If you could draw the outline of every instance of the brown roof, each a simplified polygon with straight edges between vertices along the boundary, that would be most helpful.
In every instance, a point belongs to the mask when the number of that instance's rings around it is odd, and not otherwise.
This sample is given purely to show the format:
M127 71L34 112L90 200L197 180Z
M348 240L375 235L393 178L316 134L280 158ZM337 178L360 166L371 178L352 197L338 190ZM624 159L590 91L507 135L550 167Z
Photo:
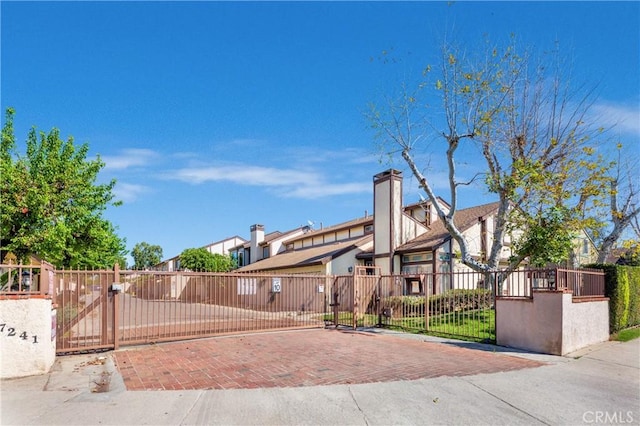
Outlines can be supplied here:
M633 253L633 249L619 247L611 249L604 262L604 263L609 264L623 264L622 262L624 261L623 257L631 256Z
M430 199L428 200L424 200L409 204L404 206L404 210L413 209L411 208L422 206L427 204L431 204L431 200ZM438 196L439 197L436 197L442 204L450 208L451 207L449 203L447 202L442 198Z
M412 251L426 249L430 249L438 246L450 238L450 233L446 229L442 220L438 218L432 225L429 231L398 247L397 251ZM499 202L496 202L459 210L455 213L454 222L460 231L464 231L476 223L480 217L484 217L497 210L499 206Z
M261 244L270 242L271 241L283 235L283 233L279 231L274 231L264 236L264 240L261 243ZM292 232L294 231L289 231Z
M369 224L373 224L373 215L368 215L368 216L356 219L346 222L316 230L312 230L303 235L293 238L287 241L287 243L291 243L297 241L316 235L320 235L354 227L355 226Z
M265 233L264 239L260 244L266 243L282 235L282 232L278 231L273 231L273 232L266 234ZM233 251L233 249L244 248L250 248L251 244L251 240L245 240L243 239L245 242L237 246L231 248ZM294 231L289 231L292 232Z
M291 268L323 264L347 252L372 241L374 235L367 235L367 236L297 250L278 254L243 267L236 270L240 272L264 271L277 269Z

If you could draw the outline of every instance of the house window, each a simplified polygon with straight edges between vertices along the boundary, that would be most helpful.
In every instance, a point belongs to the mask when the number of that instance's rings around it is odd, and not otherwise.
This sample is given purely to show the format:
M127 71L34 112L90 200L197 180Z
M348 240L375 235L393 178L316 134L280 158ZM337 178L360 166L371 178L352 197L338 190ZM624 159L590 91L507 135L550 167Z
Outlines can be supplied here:
M419 253L407 254L403 255L402 260L403 263L426 262L432 260L433 256L432 252L425 252L423 253Z
M403 265L402 268L401 273L404 274L426 274L431 273L432 269L432 265L430 264L416 264L412 265Z
M263 249L262 258L264 259L268 258L270 253L269 246L264 246Z
M238 252L237 255L237 263L239 267L244 266L245 266L244 261L244 253L242 252Z
M431 252L424 252L420 253L416 253L404 254L402 257L402 263L401 272L404 274L416 274L431 273L432 269L433 253Z
M364 231L365 233L369 233L373 232L373 225L367 225L364 227Z
M589 254L589 244L588 240L584 239L583 242L582 253L586 255L587 254Z

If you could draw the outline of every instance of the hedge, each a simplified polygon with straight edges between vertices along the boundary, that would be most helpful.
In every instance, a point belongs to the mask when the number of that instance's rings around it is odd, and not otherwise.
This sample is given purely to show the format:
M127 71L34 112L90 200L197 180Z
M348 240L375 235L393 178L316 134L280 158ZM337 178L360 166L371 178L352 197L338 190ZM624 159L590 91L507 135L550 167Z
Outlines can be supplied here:
M429 315L436 315L457 311L464 311L489 308L493 307L493 297L491 289L475 289L471 290L455 289L442 294L429 297ZM393 317L424 316L425 296L390 296L382 299L382 309L392 313Z
M601 269L605 271L605 296L609 298L610 324L610 332L613 333L623 329L638 325L640 325L640 267L615 265L613 264L595 264L587 266L588 268Z

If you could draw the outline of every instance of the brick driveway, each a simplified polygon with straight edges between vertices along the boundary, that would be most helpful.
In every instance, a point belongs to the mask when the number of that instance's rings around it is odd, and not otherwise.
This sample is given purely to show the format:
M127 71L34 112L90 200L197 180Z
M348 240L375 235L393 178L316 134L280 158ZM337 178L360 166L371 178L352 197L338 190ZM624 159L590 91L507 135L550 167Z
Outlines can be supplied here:
M541 362L490 352L468 349L446 344L422 341L387 335L348 331L318 329L290 332L270 333L166 343L126 349L115 352L116 363L128 390L172 390L239 389L367 383L501 372L542 366Z

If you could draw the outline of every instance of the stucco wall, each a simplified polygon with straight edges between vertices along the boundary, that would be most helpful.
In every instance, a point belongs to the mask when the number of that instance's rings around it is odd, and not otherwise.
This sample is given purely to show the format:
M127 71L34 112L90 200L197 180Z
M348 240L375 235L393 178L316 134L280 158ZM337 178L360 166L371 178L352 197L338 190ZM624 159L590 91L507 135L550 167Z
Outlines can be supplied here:
M464 236L467 242L467 246L470 254L475 255L479 255L481 248L481 227L479 223L475 223L464 231Z
M0 300L0 324L4 325L0 334L0 378L11 378L35 375L47 373L54 364L56 344L55 339L55 324L54 320L56 312L52 307L52 301L47 298L30 298L28 299L6 299Z
M534 291L533 299L525 298L497 298L496 303L496 336L497 344L537 352L558 355L564 355L593 344L608 340L608 301L603 300L574 303L572 299L572 294L555 291Z
M607 341L609 338L609 311L608 300L604 300L583 302L573 302L570 294L565 294L563 301L563 354L572 352L592 344Z
M496 341L498 345L512 347L537 352L560 355L562 350L562 293L556 292L536 292L533 299L507 299L497 298L496 303Z

